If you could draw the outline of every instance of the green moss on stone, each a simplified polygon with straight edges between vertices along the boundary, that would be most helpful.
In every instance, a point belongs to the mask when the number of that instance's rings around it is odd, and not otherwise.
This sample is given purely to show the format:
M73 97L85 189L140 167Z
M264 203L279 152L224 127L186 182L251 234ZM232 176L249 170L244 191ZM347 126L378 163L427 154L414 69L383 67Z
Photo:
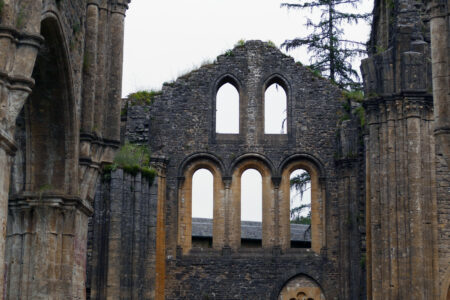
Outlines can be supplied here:
M141 90L143 91L138 91L134 93L128 95L128 99L130 100L130 104L133 105L150 105L152 102L155 96L161 95L162 93L161 91L157 91L151 90L150 91L146 90Z
M127 143L121 147L116 154L113 164L103 167L103 180L111 180L111 172L116 170L117 168L121 168L125 172L135 176L139 173L145 178L152 184L155 177L157 173L155 169L150 166L150 152L148 148L144 145L139 145Z

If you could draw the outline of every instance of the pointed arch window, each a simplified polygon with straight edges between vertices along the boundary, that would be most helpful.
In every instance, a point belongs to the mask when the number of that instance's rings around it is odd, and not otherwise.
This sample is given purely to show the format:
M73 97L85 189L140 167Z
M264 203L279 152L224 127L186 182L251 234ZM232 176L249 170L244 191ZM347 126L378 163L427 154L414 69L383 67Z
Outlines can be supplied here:
M264 132L267 134L287 134L287 94L285 88L281 85L275 82L270 84L265 91L264 100Z
M216 98L216 133L223 134L239 134L239 93L237 89L233 84L229 82L225 82L217 91Z

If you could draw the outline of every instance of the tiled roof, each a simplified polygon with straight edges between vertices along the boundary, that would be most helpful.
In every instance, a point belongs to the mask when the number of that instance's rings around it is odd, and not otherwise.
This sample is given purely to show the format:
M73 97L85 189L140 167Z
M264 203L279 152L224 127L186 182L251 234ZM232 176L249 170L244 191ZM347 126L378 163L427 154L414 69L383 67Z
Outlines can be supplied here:
M205 238L212 237L212 219L202 218L192 218L192 237L201 237ZM261 240L262 224L261 222L247 221L241 221L242 238L244 239ZM311 241L311 235L310 225L296 224L291 224L291 241Z

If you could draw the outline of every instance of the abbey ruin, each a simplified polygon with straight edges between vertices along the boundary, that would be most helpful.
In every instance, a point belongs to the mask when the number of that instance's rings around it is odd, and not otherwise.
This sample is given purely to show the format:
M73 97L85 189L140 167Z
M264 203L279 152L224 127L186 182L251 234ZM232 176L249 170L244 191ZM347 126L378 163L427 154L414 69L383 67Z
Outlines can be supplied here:
M219 56L215 61L168 83L150 101L136 102L121 97L124 19L130 0L0 0L0 275L1 299L302 299L409 299L450 300L450 117L449 92L450 32L449 1L375 0L372 32L368 45L369 57L361 62L365 99L360 103L350 102L335 85L300 65L267 42L247 41ZM290 225L289 181L292 171L303 168L311 175L311 227ZM262 223L241 222L241 184L244 171L255 168L262 177ZM275 83L286 93L286 132L268 135L264 129L265 91ZM218 90L229 83L237 91L239 107L238 132L231 133L216 132ZM194 219L192 213L194 172L206 168L213 176L213 215L211 219ZM150 162L157 176L124 168L110 169L118 149L127 143L143 145L152 152Z

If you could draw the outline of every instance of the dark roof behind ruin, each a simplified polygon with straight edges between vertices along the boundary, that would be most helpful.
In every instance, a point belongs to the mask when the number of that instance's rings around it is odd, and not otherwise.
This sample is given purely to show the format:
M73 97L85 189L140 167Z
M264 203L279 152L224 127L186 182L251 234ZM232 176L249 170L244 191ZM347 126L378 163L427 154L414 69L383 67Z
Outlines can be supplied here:
M204 218L192 218L192 237L211 238L212 236L212 219ZM261 232L262 226L261 222L247 221L241 221L242 231L242 239L261 240ZM310 230L310 225L296 224L291 224L291 241L311 241Z

